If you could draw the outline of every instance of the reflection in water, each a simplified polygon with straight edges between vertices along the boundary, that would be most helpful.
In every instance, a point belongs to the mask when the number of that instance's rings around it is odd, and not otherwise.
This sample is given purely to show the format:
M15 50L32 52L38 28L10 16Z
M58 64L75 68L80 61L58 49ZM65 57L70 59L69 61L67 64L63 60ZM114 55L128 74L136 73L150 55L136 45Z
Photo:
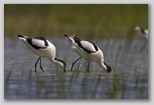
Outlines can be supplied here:
M60 70L47 59L42 59L43 66L46 71L44 74L38 67L38 72L34 73L34 63L38 57L28 50L22 44L19 40L15 40L5 39L4 47L5 55L4 62L5 72L4 70L5 75L4 82L5 80L4 87L4 95L5 99L13 99L24 98L28 99L37 98L44 98L59 99L63 98L72 99L117 99L148 99L148 55L146 49L139 53L140 48L144 45L143 40L137 40L133 41L129 47L125 46L124 41L120 40L98 40L96 43L102 50L104 53L106 62L112 66L113 72L105 74L104 70L95 63L91 63L90 72L86 72L87 65L87 61L83 59L74 67L74 71L72 73L70 70L71 65L74 60L78 58L78 55L73 52L70 48L70 46L66 40L53 39L49 40L57 47L57 56L62 59L66 61L67 66L66 67L66 73Z

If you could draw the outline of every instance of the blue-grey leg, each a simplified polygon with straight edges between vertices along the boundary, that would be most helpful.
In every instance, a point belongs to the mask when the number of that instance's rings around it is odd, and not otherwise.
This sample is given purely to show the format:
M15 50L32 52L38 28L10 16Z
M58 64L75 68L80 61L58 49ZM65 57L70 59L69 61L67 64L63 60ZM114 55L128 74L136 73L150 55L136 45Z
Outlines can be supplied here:
M40 68L44 73L45 71L44 72L43 68L41 64L41 56L40 58Z
M87 72L89 72L90 62L90 60L88 63Z
M39 57L36 62L35 65L35 73L36 71L37 64L41 57Z
M71 72L73 68L73 67L76 62L82 58L83 57L80 57L72 63Z

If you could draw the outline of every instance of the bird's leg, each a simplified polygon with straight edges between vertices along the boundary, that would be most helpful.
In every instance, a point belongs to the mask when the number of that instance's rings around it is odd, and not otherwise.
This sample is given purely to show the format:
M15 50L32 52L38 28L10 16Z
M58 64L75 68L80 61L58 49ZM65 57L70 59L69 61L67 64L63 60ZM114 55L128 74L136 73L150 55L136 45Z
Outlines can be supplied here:
M41 57L39 57L36 62L35 65L35 73L36 71L37 64Z
M141 48L140 51L141 52L146 48L147 44L146 42Z
M89 72L90 60L88 63L87 72Z
M41 64L41 56L40 58L40 68L44 73L45 71L44 72L43 68Z
M83 57L79 57L77 60L72 63L71 72L73 68L73 67L76 62L82 58Z

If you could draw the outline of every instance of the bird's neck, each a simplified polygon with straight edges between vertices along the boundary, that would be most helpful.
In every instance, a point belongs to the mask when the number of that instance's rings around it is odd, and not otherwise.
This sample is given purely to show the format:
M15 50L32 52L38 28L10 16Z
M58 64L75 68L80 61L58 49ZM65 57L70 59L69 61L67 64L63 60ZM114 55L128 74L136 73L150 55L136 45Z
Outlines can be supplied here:
M49 58L50 61L61 68L64 69L64 67L62 63L62 62L59 61L55 58Z
M97 63L105 70L107 70L107 66L105 65L104 61L99 62L101 63Z

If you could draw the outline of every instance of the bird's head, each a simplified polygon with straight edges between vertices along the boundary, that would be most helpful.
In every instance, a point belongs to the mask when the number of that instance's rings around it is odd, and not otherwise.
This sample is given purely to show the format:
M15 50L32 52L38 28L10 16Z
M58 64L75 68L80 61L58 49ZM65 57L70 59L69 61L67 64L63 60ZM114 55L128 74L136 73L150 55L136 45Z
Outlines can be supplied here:
M57 61L55 63L59 64L57 65L61 67L59 68L61 68L65 71L63 72L67 72L65 70L66 66L66 63L62 60L56 58L53 60Z
M134 29L134 30L139 31L140 29L140 27L139 26L135 26Z
M106 70L109 74L112 70L111 67L104 62L104 65L106 66Z

